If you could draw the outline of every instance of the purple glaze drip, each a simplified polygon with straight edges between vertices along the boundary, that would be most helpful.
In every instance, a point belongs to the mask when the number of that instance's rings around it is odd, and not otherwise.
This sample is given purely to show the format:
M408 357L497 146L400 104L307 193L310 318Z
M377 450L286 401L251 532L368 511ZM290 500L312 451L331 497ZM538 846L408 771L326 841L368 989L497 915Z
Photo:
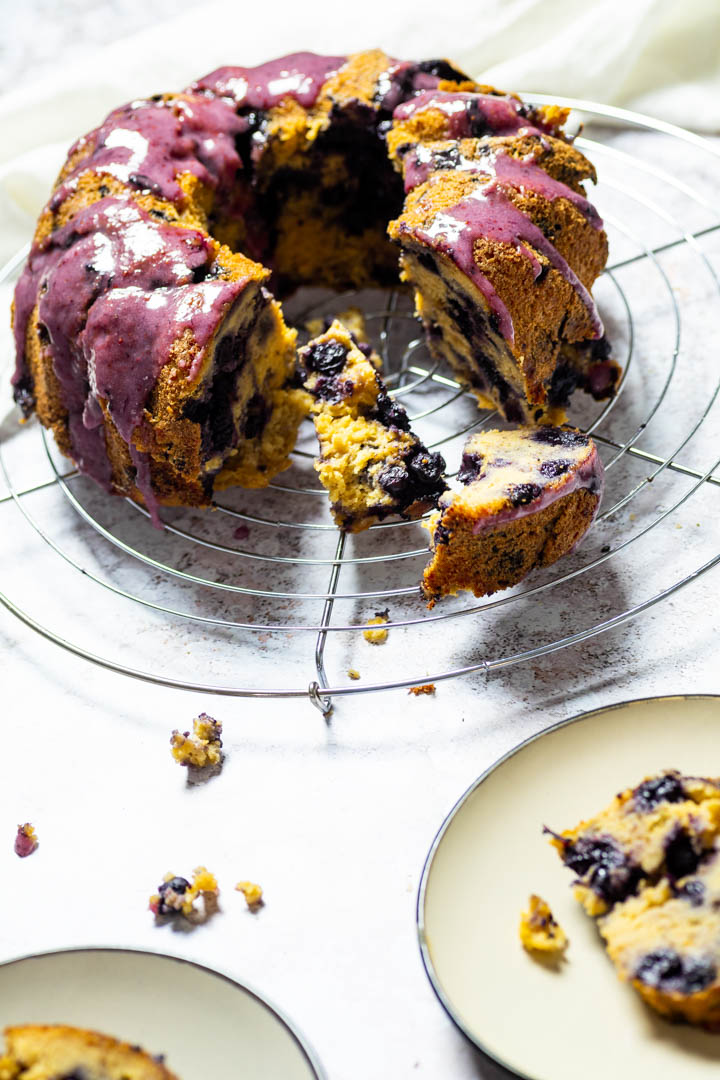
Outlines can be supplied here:
M237 67L221 67L192 84L191 91L208 91L214 95L232 99L239 108L270 109L286 97L295 98L304 108L310 108L315 102L323 84L347 62L347 56L324 56L309 52L300 52L282 57L253 68Z
M492 284L479 268L474 259L475 240L488 239L511 245L530 260L536 280L542 271L542 265L531 248L538 250L575 290L588 311L593 327L593 338L602 337L603 327L591 295L565 260L537 226L504 194L503 185L506 155L497 154L494 158L488 157L483 168L490 180L480 184L455 206L438 214L428 228L416 227L412 230L420 239L451 258L476 286L497 318L500 331L509 344L514 344L514 328L509 311ZM535 166L536 171L542 174L549 190L555 190L556 197L570 190L554 181ZM540 183L530 169L522 177ZM511 165L506 172L514 176L517 170ZM562 191L555 189L554 185L559 185ZM583 198L572 193L577 200Z
M538 194L552 201L562 197L571 202L596 229L602 229L603 221L594 206L583 196L562 182L549 175L536 161L532 154L519 159L499 150L472 160L457 152L451 154L451 161L444 164L443 155L447 156L447 151L420 145L412 149L403 159L405 190L409 191L427 180L434 170L451 168L455 171L466 171L496 179L506 185L520 191L527 190Z
M446 117L447 125L446 137L455 139L490 134L502 136L522 134L553 134L554 129L542 124L535 117L532 124L524 114L525 104L507 95L497 95L469 92L456 92L432 90L424 90L394 109L394 120L407 120L419 112L429 109L442 113Z
M439 76L421 70L418 64L413 62L391 59L389 68L379 76L376 100L379 106L383 111L392 112L406 99L412 95L435 90L441 80Z
M16 288L15 336L18 361L13 383L18 384L26 374L24 351L27 325L39 290L38 321L46 327L54 370L60 385L63 404L67 411L72 451L79 468L109 490L111 476L98 397L104 398L117 429L128 444L138 471L137 484L153 513L154 498L149 479L149 462L132 445L132 433L142 418L144 404L168 356L168 345L190 328L198 349L185 375L192 379L202 361L203 352L229 305L244 288L245 281L199 280L215 258L213 244L202 232L158 222L129 199L106 198L85 209L42 244L34 246Z
M209 187L228 192L241 165L234 138L248 129L247 120L237 116L232 106L221 100L198 95L192 98L177 98L167 101L135 101L112 112L100 127L76 143L70 150L70 157L86 144L89 150L54 193L50 202L51 209L57 209L73 188L79 175L87 170L106 173L127 184L150 191L172 202L179 202L184 195L176 177L183 173L191 173Z
M488 514L477 521L473 527L473 533L477 534L542 511L559 499L579 490L585 489L598 497L590 524L594 521L598 511L604 490L604 469L596 448L593 446L591 453L577 468L567 473L561 478L544 486L541 494L530 502L515 506L508 506L492 514Z

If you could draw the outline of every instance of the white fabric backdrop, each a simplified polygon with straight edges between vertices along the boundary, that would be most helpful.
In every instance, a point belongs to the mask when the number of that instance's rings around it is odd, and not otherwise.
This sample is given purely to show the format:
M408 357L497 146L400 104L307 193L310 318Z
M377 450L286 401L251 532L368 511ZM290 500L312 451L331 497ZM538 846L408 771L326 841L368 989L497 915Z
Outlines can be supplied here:
M111 108L132 97L181 86L218 65L230 63L252 64L289 51L347 52L378 45L400 57L450 56L473 74L504 88L554 93L625 105L698 130L720 133L720 1L712 0L599 0L583 3L567 0L455 0L451 6L428 0L393 4L383 0L364 0L354 4L276 2L272 5L216 0L91 54L5 95L0 102L0 261L8 257L29 235L35 217L71 140L100 121Z

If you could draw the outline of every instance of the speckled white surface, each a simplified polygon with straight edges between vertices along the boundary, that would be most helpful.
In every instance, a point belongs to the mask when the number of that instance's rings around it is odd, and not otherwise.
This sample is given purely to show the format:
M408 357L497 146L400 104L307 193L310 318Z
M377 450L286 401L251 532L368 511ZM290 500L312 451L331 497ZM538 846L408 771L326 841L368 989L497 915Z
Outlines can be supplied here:
M716 570L625 626L537 661L438 685L436 697L413 698L399 690L339 701L328 725L308 701L235 700L153 687L102 671L46 642L3 611L0 615L0 695L5 761L0 787L0 958L73 944L147 945L229 969L277 1001L314 1044L332 1080L415 1077L492 1078L504 1075L467 1045L437 1004L422 969L415 931L416 892L425 854L446 813L479 772L528 735L585 709L652 694L720 691ZM342 637L328 649L329 673L341 681L350 662L367 676L425 673L450 657L460 662L497 657L631 607L717 553L720 491L709 487L644 539L566 592L539 593L532 603L497 608L487 620L468 618L415 632L395 630L382 649ZM253 657L243 645L123 607L93 586L77 601L79 576L66 571L7 503L0 503L1 589L70 627L96 648L148 663L169 664L189 678L266 679L286 666L297 683L309 668L290 639L269 638ZM661 454L702 412L715 366L715 312L704 297L704 273L678 255L663 257L683 314L684 335L673 397L641 444ZM607 428L618 439L643 417L672 360L668 299L660 279L624 273L638 318L632 392ZM202 862L221 879L221 913L191 933L153 925L146 901L167 869L186 874ZM202 709L224 721L228 756L222 774L203 786L190 787L169 754L168 735ZM40 496L32 507L81 558L129 586L140 580L79 525L72 511ZM663 475L598 529L586 558L628 537L668 504L680 481ZM0 438L17 474L46 476L36 433L2 425ZM703 470L715 461L719 423L717 406L681 459ZM624 133L611 141L675 172L678 148ZM26 819L37 826L41 848L23 861L11 852L15 826ZM232 886L241 878L258 880L268 904L253 916ZM173 85L212 66L216 57L177 61ZM717 188L718 166L706 160L692 174L710 197ZM16 216L14 240L28 235L35 196L29 180L28 216ZM639 467L616 476L618 499L646 473ZM624 216L646 237L659 225L638 210ZM682 220L700 228L708 220L681 201ZM41 128L22 137L23 150L49 141ZM142 586L167 599L164 582L145 575ZM502 866L488 867L488 888L502 888ZM655 193L663 207L678 209L662 183ZM714 266L720 267L720 242L704 244ZM245 59L242 42L226 46L227 57ZM74 134L83 127L68 114L58 122ZM357 623L368 610L347 605L348 620ZM380 588L393 580L390 565L375 576ZM121 509L104 506L107 523L117 523ZM617 335L624 341L627 330L618 314ZM615 309L609 285L605 310ZM614 257L624 254L619 234Z

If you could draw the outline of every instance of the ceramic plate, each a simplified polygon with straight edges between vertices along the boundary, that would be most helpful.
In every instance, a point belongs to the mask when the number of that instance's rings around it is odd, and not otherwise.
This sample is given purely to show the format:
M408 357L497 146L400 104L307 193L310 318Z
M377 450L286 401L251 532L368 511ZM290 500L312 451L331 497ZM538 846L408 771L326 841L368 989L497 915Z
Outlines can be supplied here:
M228 977L180 959L139 951L84 949L27 957L0 966L0 1029L6 1025L28 1023L63 1023L97 1030L135 1044L153 1054L164 1053L168 1067L183 1080L206 1080L210 1077L244 1076L259 1080L320 1080L323 1074L312 1053L285 1018L253 992Z
M627 703L580 716L528 741L486 773L465 794L446 820L430 851L421 882L418 904L418 924L424 964L439 999L465 1034L494 1059L529 1080L627 1080L717 1080L720 1063L720 1036L665 1022L646 1008L632 989L618 981L592 922L572 897L571 875L541 832L544 824L559 831L600 810L617 792L656 771L673 767L690 774L720 775L720 697L661 698ZM530 958L518 941L518 920L531 891L545 898L570 939L566 962L557 973Z

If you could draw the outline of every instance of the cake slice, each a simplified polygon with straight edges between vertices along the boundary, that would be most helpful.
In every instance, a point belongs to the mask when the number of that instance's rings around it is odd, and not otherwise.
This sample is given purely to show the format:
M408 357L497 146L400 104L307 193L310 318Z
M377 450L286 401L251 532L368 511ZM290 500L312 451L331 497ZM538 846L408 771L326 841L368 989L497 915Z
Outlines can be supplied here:
M62 1025L24 1025L9 1027L5 1029L6 1053L0 1059L0 1080L179 1080L163 1065L161 1057L152 1057L140 1048L96 1032Z
M573 892L588 914L597 918L597 926L620 978L631 983L649 1005L664 1016L720 1030L720 780L683 775L678 770L667 770L619 793L604 810L562 833L551 832L553 846L576 876Z
M607 240L600 217L585 196L581 181L595 178L594 168L580 152L564 140L532 131L515 135L396 144L396 164L403 170L407 195L402 214L389 225L389 235L400 245L402 275L414 288L417 314L422 319L430 352L450 365L459 380L475 394L482 407L495 407L505 419L519 423L562 423L568 394L566 345L603 338L603 327L589 290L607 260Z
M608 953L621 979L630 983L648 1005L667 1018L685 1021L720 1032L720 845L716 845L699 865L696 872L679 880L664 878L657 884L641 888L638 894L619 904L597 921Z
M533 569L549 565L573 549L591 525L598 510L603 488L603 467L592 439L574 429L545 426L506 431L492 430L474 435L467 439L457 480L460 487L441 496L438 512L429 519L432 558L424 573L422 590L431 607L438 598L467 590L480 597L517 584Z
M634 894L641 883L654 882L664 875L676 881L695 870L703 853L711 850L720 831L720 785L718 781L683 776L676 771L668 771L646 779L636 787L627 789L615 796L609 806L593 817L559 834L552 833L552 841L564 862L576 875L574 894L590 916L603 915L616 903Z
M392 515L413 520L435 505L447 486L443 478L445 463L440 453L431 453L411 430L407 414L402 406L391 399L377 370L379 360L368 345L357 340L338 320L299 352L299 376L303 386L313 399L313 417L320 450L315 466L321 482L328 492L333 516L338 526L347 532L358 532Z

